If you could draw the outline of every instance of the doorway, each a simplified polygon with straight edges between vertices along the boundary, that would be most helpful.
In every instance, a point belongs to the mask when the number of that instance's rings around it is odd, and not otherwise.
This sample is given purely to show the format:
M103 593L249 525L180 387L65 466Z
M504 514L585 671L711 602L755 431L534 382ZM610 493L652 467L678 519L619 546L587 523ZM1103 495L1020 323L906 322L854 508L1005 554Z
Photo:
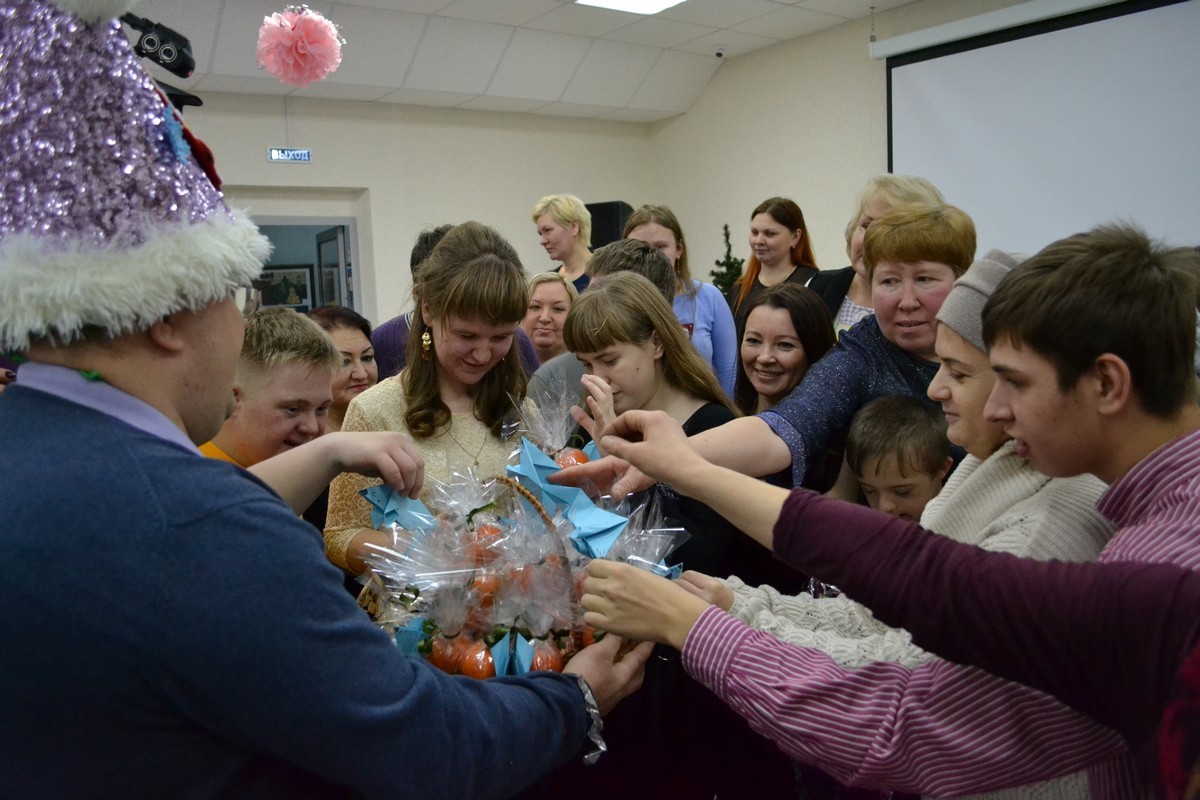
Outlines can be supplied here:
M354 233L352 221L331 225L328 219L313 223L298 220L294 222L259 222L259 229L273 244L272 254L264 269L264 279L267 285L263 299L265 305L287 305L303 312L322 305L342 305L360 312L355 283Z

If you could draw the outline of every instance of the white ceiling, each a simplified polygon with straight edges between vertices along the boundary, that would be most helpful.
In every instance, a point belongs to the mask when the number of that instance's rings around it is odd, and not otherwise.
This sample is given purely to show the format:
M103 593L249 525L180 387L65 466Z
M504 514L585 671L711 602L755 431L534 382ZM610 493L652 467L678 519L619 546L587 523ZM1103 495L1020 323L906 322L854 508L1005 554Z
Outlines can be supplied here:
M302 90L281 83L255 65L255 43L263 18L298 0L143 0L132 9L134 14L171 27L190 39L197 66L193 77L183 80L151 65L153 76L194 93L225 92L355 100L639 122L656 121L687 112L723 62L713 54L721 46L726 59L856 19L906 4L914 0L689 0L651 17L578 5L568 0L309 0L308 5L338 24L345 42L341 67L326 79Z

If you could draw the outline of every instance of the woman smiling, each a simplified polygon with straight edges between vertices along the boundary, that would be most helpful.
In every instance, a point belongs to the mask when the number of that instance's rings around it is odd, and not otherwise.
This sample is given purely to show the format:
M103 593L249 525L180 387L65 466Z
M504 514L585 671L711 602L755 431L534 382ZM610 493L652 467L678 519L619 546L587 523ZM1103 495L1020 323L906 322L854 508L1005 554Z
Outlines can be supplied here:
M453 471L476 467L484 474L502 474L510 449L500 436L502 425L515 414L511 397L524 397L526 379L512 340L529 303L524 269L511 245L492 229L473 221L452 228L419 269L413 291L416 307L405 370L352 400L342 430L385 430L409 433L425 462L426 487L421 499L429 500L430 478L446 482ZM327 555L336 564L359 574L366 567L362 560L366 542L388 543L390 538L372 528L369 505L358 491L380 482L347 472L333 481L325 534Z
M530 297L528 309L521 325L534 347L540 363L544 363L554 357L566 352L562 331L567 315L578 294L573 284L557 272L535 274L529 281Z
M327 431L339 431L351 400L377 383L378 379L378 370L370 337L372 330L370 322L352 309L341 306L322 306L308 312L307 316L328 332L341 356L341 369L335 374L332 387L333 401L329 408L327 423Z
M835 342L828 314L819 297L809 289L788 282L770 288L751 301L741 339L739 366L734 399L737 406L745 414L758 413L774 407L798 385L810 368L832 348Z

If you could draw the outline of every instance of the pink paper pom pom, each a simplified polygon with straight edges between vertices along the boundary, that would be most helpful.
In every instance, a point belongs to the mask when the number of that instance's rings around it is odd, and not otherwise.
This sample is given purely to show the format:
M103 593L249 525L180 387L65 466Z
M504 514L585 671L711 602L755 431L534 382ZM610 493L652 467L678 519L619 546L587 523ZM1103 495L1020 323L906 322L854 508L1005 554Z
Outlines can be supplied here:
M288 6L285 10L264 18L257 44L257 58L260 66L283 82L303 88L330 75L340 65L342 40L335 25L318 12L312 11L306 6Z

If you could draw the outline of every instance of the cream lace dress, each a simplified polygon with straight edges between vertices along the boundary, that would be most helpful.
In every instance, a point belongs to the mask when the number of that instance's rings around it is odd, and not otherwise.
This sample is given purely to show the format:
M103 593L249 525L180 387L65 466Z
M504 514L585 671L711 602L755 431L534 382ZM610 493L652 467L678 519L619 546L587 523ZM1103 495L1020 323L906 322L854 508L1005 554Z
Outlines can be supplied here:
M433 481L448 481L453 471L477 465L481 475L503 475L510 453L517 448L516 442L503 442L472 414L454 414L450 425L431 438L413 440L425 463L425 483L419 499L428 503ZM359 494L359 490L381 484L380 480L344 472L332 482L324 537L327 556L335 564L347 570L346 551L351 541L363 530L373 530L369 502ZM341 431L393 431L409 433L405 423L406 397L398 376L385 380L364 392L350 403Z

